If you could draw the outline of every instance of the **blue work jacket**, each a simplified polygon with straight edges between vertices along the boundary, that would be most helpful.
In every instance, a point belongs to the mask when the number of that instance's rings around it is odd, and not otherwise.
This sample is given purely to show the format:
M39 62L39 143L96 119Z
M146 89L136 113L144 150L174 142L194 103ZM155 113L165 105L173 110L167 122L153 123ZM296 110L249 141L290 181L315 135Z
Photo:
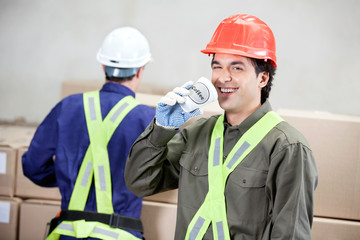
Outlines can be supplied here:
M62 198L61 201L61 209L67 209L78 173L89 144L89 139L85 117L82 94L75 94L65 98L56 105L46 117L37 129L28 149L22 157L23 169L24 175L36 184L45 187L59 187ZM112 181L112 196L114 212L124 216L136 218L140 218L142 205L142 199L133 194L125 185L124 176L125 163L130 149L136 138L140 135L155 116L155 109L144 105L138 105L128 113L115 131L108 144L108 149ZM100 101L102 116L103 120L116 103L124 97L130 95L135 97L135 93L127 87L116 83L109 82L104 84L100 92ZM87 203L85 207L85 211L97 211L94 183L91 185ZM142 238L140 233L130 231L136 236Z

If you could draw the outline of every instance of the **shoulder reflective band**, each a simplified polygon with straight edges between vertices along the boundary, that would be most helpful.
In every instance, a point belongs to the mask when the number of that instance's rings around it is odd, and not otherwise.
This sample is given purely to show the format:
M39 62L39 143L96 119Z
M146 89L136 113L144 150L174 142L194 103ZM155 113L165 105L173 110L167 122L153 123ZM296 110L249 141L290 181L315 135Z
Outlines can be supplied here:
M198 240L202 239L208 228L211 222L213 231L214 239L219 240L230 240L230 235L227 220L226 212L225 189L226 182L229 175L235 168L275 126L283 120L279 115L272 111L266 114L257 122L240 138L223 163L223 149L224 115L220 116L216 123L211 136L211 144L209 150L208 168L209 176L208 174L209 191L207 194L203 203L191 221L188 227L185 239L194 240Z
M82 220L76 221L64 221L59 224L55 229L45 240L58 240L60 235L65 235L74 237L78 239L88 238L89 237L107 240L141 240L128 232L117 228L112 228L105 224L96 222L90 222Z
M83 94L84 108L89 136L90 140L90 144L88 148L78 174L69 204L68 210L84 210L92 180L94 176L96 194L97 208L99 213L113 214L112 200L112 193L111 178L108 155L107 149L107 145L113 133L123 119L138 103L132 96L125 97L114 106L103 121L101 113L99 95L98 91L88 92Z

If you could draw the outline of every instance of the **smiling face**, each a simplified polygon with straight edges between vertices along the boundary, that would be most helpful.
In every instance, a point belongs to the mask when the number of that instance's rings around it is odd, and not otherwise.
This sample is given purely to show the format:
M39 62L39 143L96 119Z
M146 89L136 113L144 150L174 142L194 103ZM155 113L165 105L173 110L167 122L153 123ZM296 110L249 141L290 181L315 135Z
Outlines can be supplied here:
M257 75L252 60L249 58L237 55L223 54L216 53L212 62L212 82L216 89L217 89L219 105L225 110L226 114L239 113L246 114L250 114L258 108L261 104L261 88L265 86L269 78L268 72L262 72Z

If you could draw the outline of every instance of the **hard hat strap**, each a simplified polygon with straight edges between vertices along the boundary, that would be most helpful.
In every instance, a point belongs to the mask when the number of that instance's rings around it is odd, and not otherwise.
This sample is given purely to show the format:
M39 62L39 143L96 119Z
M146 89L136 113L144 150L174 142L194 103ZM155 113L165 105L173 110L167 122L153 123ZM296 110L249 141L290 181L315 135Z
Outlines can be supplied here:
M134 75L138 72L140 68L118 68L107 66L105 66L105 72L107 77L111 78L113 77L118 78L122 78L129 77Z

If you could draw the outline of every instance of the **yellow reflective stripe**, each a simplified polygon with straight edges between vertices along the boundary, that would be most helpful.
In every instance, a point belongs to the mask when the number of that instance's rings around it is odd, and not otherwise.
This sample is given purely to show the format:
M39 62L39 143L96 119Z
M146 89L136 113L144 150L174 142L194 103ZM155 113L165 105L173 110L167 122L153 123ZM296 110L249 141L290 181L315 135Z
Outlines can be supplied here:
M97 234L106 236L113 239L118 239L119 237L119 233L112 231L111 231L97 227L95 227L93 231L94 234Z
M213 165L214 167L220 165L220 142L221 138L217 138L215 141L214 152Z
M217 229L216 234L218 239L220 240L224 240L225 238L224 230L223 221L219 221L217 222L216 223L216 231Z
M229 235L228 231L224 231L224 229L228 229L228 224L226 218L226 211L224 191L224 186L223 182L224 178L222 168L223 170L223 127L224 129L223 122L224 116L216 122L215 128L217 128L211 138L211 145L214 145L214 155L209 155L208 168L209 169L208 173L209 191L208 193L209 197L203 211L207 211L211 213L210 219L212 223L213 235L221 239L229 239ZM217 165L212 164L211 158L219 160Z
M113 214L111 182L111 176L107 149L107 145L111 138L113 133L123 119L138 103L133 97L129 96L125 97L114 106L102 122L99 95L99 91L83 93L84 110L87 122L90 143L79 171L71 197L68 210L84 210L88 196L93 177L94 177L98 212ZM87 222L83 220L77 221L64 221L48 236L47 240L57 240L61 234L81 238L93 237L108 240L118 239L135 240L140 240L128 232L121 229L108 227L108 225L96 222Z
M102 122L99 94L98 91L83 93L84 110L87 121L90 143L79 171L78 178L75 184L73 192L70 200L68 209L73 210L84 210L86 203L93 176L95 180L96 198L99 212L106 213L113 213L112 203L111 182L111 177L107 149L107 145L110 140L113 133L123 119L138 103L132 96L125 97L114 106ZM98 160L94 161L94 156Z
M52 231L46 238L46 240L58 240L60 236L59 234L54 233L54 231Z
M271 111L266 114L245 133L238 141L227 157L224 163L222 162L223 148L224 115L220 116L215 124L211 138L211 142L209 150L208 171L209 192L207 194L203 203L198 210L188 226L187 233L185 239L202 239L211 221L212 223L213 235L215 240L230 240L230 236L226 214L226 203L224 193L227 179L229 175L268 133L274 127L283 120L279 115Z
M58 227L59 229L69 231L73 233L74 233L74 229L71 223L61 223Z
M211 191L215 194L210 194L211 198L208 200L212 200L205 205L206 206L204 211L210 211L211 213L211 218L210 218L212 223L213 235L216 236L215 239L228 239L230 240L230 237L228 229L228 225L226 215L226 206L225 202L224 189L221 189L221 186L216 189L222 191L218 196L214 190L209 190L209 191L208 195ZM221 182L217 185L220 185L222 180L223 179L219 178L219 182Z
M230 160L226 165L228 169L231 169L237 161L250 146L250 145L246 140L245 142L241 144L241 145L238 149L233 156L234 157L229 158Z
M113 212L111 190L111 176L107 176L103 173L109 171L108 153L106 148L107 142L106 137L104 133L103 128L101 113L99 93L98 91L83 93L84 104L84 108L86 120L90 142L89 148L91 152L94 174L95 183L96 199L98 208L98 212L111 214ZM103 191L104 185L107 186L108 191Z
M113 213L112 200L112 192L110 168L107 149L107 145L111 138L114 132L120 123L127 114L130 111L138 104L132 96L127 96L117 103L111 110L105 118L101 125L102 127L101 132L104 142L99 142L100 137L95 139L91 139L91 142L95 142L96 148L96 154L99 154L94 164L94 168L95 178L98 181L95 181L96 197L98 212L107 213ZM100 155L100 150L102 152Z
M85 238L90 237L102 239L107 240L140 240L130 233L126 231L116 228L112 228L105 224L96 222L89 222L82 220L78 221L72 221L74 222L66 221L60 223L48 237L47 240L53 240L58 239L59 235L63 235L70 236L77 238Z
M229 166L231 168L225 168L228 176L234 169L256 146L276 125L282 121L284 121L279 115L272 111L271 111L266 114L258 121L247 131L243 135L236 144L232 150L227 157L224 164ZM239 149L244 144L251 145L244 150L241 155L237 160L238 161L230 166L229 163L237 152L236 149Z
M88 162L86 165L86 168L81 180L81 185L85 187L86 187L88 183L89 183L91 179L90 176L92 172L92 162Z
M93 176L92 155L90 149L91 142L86 153L78 174L77 180L76 181L74 187L69 203L68 209L71 210L76 210L80 211L84 210L88 196Z
M189 240L195 240L199 233L201 229L205 222L205 219L200 216L196 219L196 221L192 229L191 230L189 237Z
M99 180L100 190L102 191L106 191L106 182L105 175L104 166L98 166Z
M110 121L115 122L117 118L121 113L129 104L127 103L123 103L115 112L110 118Z
M193 218L192 219L188 227L185 239L194 240L201 240L209 226L211 222L211 213L206 209L209 199L209 195L206 195L204 202L200 207Z
M222 174L216 175L214 171L209 171L208 175L209 187L209 191L205 198L204 202L200 207L191 221L188 227L185 239L201 240L206 232L212 220L212 216L214 215L214 210L219 207L214 205L212 199L217 197L216 193L213 191L219 188L221 193L222 183ZM223 162L222 158L223 154L223 138L221 137L223 133L223 127L224 115L221 115L215 124L211 138L211 143L209 148L209 152L208 169L217 168L222 169ZM204 223L199 225L198 218L201 224L201 219L205 219Z
M47 240L55 240L59 239L60 235L64 235L69 236L76 237L76 235L73 227L71 223L62 222L64 223L60 223L51 233L46 239Z
M88 106L87 106L89 110L90 120L95 120L97 119L96 114L95 104L94 101L94 97L89 97L88 102Z
M118 104L116 104L108 114L104 120L102 125L106 126L104 130L109 141L110 139L117 127L124 118L133 108L139 104L132 96L127 96L122 99Z

